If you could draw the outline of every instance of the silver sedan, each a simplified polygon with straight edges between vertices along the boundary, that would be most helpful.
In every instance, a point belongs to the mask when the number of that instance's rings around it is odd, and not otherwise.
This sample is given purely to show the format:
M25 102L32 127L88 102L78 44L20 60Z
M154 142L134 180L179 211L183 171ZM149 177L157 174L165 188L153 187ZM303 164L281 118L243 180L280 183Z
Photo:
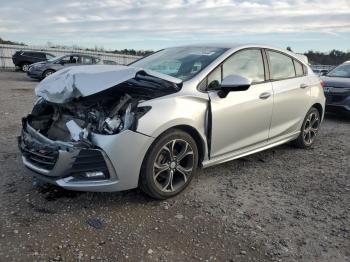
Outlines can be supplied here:
M298 147L307 148L312 146L318 133L324 115L325 99L320 80L305 63L292 53L267 46L255 45L194 45L161 50L128 66L78 66L61 70L45 78L36 88L37 100L31 114L23 119L23 129L19 141L23 162L41 180L72 190L95 191L120 191L139 187L153 198L163 199L171 197L181 192L190 182L199 167L205 168L273 147L291 141Z

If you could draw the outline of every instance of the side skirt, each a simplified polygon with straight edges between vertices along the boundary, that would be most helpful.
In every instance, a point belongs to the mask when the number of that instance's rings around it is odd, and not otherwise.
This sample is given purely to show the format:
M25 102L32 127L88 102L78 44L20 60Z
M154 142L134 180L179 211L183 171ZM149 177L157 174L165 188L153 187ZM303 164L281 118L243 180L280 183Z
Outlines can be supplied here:
M252 149L244 151L244 150L228 154L215 158L213 158L209 160L203 161L202 166L204 168L219 164L236 159L249 155L275 147L293 140L297 138L300 132L299 130L298 132L291 134L290 133L287 137L285 136L281 138L274 139L263 146L253 147Z

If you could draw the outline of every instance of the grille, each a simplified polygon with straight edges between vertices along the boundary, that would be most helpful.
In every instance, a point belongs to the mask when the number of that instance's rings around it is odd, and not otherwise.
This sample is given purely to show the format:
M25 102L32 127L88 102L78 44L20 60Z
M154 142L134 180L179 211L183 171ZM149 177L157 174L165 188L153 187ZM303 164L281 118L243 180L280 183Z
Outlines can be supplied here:
M38 167L48 170L52 170L57 160L58 156L58 151L51 148L34 146L28 146L24 142L20 143L20 148L22 153L29 162Z
M106 176L107 178L109 175L108 168L106 164L105 160L102 154L99 150L95 150L81 149L79 153L75 160L74 164L73 164L71 169L71 173L77 174L86 172L97 171L102 171Z

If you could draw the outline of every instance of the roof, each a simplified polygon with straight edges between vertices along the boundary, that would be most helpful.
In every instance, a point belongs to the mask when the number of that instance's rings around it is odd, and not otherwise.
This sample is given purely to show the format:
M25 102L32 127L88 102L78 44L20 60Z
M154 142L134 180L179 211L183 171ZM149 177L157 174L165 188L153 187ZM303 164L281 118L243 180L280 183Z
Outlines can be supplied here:
M287 54L304 63L304 64L308 64L308 60L306 56L305 55L297 54L293 52L291 52L285 49L282 49L266 45L250 43L197 43L195 44L176 46L177 47L211 47L226 48L230 50L230 51L234 51L238 49L249 48L255 48L253 47L261 48L270 49L282 52Z

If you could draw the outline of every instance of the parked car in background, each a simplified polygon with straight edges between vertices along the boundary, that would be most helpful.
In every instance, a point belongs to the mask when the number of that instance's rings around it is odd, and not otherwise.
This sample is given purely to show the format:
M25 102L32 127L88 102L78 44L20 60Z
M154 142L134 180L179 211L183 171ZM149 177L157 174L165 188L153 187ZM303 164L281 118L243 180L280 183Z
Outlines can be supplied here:
M58 57L53 58L47 61L39 62L31 65L28 70L27 73L28 76L35 79L43 79L48 76L59 70L73 66L84 65L91 65L100 63L100 58L95 57L87 55L77 54L68 54L70 55L65 55Z
M41 81L35 90L38 99L30 115L22 119L23 129L18 141L21 149L23 163L40 179L71 190L94 191L120 191L139 187L153 198L162 199L174 196L187 187L199 167L208 167L251 154L291 141L300 148L310 148L314 143L323 118L325 99L320 80L311 70L309 66L292 53L266 46L256 45L196 45L164 49L126 66L106 65L70 67Z
M106 65L116 65L118 64L114 61L110 60L103 60L103 62L102 63Z
M12 60L16 67L17 68L21 69L23 72L27 72L31 64L43 61L46 61L50 59L53 59L55 56L49 53L44 52L32 51L18 51L12 56Z
M313 69L313 72L319 76L320 76L324 75L328 73L328 70L324 69Z
M350 115L350 62L345 62L332 70L325 75L320 78L323 80L324 86L324 91L326 98L326 111L339 113L340 112Z

